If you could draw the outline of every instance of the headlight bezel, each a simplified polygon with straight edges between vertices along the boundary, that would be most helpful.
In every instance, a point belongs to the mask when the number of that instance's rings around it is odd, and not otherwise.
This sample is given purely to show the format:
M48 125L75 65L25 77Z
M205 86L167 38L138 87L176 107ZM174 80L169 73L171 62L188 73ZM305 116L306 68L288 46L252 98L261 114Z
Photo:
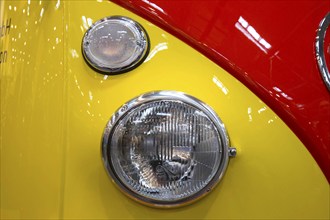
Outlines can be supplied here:
M104 130L101 147L102 158L105 169L113 181L119 188L125 194L131 198L148 206L168 208L171 207L177 207L191 203L207 195L221 180L226 170L229 161L229 157L235 156L236 152L235 148L231 148L229 138L226 130L224 124L214 111L206 104L194 97L181 92L173 91L156 91L143 94L129 101L120 107L112 116L108 122ZM165 101L163 100L179 101L192 106L202 111L210 118L217 130L221 144L221 160L217 170L212 178L203 189L186 198L180 199L173 201L161 201L148 198L133 191L126 186L120 179L112 166L110 159L111 149L108 145L114 129L123 117L124 117L133 109L146 103L157 101Z

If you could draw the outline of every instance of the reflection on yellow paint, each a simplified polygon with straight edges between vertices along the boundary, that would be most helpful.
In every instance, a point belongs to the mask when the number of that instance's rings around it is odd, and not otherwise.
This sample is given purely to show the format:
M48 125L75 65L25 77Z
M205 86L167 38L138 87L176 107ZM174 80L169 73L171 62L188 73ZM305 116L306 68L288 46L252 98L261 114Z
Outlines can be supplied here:
M253 118L252 117L252 107L248 107L247 113L248 113L249 122L252 122Z
M144 62L148 62L150 60L159 52L163 50L167 50L168 48L168 43L166 42L161 42L163 43L159 43L153 48Z
M216 76L213 76L213 79L212 79L214 83L218 86L225 95L227 95L229 91L223 84Z
M72 58L79 58L79 56L76 50L75 49L71 49L70 51Z
M39 19L40 21L44 13L44 8L42 8L40 12L40 19Z
M57 2L55 6L55 10L58 10L59 9L61 4L60 0L57 0Z
M82 16L82 24L83 30L86 30L93 24L93 20L90 18L85 17L87 16Z
M258 112L260 114L268 109L265 107L263 107L259 109Z

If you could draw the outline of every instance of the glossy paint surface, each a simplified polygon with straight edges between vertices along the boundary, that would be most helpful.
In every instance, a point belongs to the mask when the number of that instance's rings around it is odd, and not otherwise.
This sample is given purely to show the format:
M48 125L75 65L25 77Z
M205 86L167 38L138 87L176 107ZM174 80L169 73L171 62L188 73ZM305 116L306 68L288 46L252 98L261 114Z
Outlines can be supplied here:
M1 22L11 16L13 28L7 38L2 38L0 50L10 51L7 62L0 65L1 89L1 219L22 218L38 219L52 218L93 219L180 219L199 219L294 218L329 219L329 185L317 164L300 141L279 117L263 102L232 76L211 61L176 38L147 21L120 7L107 1L5 1L0 8L8 8L1 16ZM102 164L100 149L103 130L110 117L122 104L141 94L157 90L172 90L185 92L203 101L215 110L226 126L231 143L238 150L237 157L230 160L227 171L222 181L209 195L193 204L180 208L167 210L148 207L129 199L111 182ZM81 50L82 37L91 24L101 18L112 15L123 15L138 21L147 31L151 40L150 54L142 65L129 73L113 76L104 76L91 69L84 61Z
M0 39L0 51L7 54L6 59L0 63L1 101L1 135L0 139L1 161L1 195L1 219L17 219L24 218L33 219L40 218L45 219L58 218L61 207L63 165L64 163L65 129L65 109L66 95L65 91L66 79L64 72L63 15L63 8L52 1L1 1L1 11L0 24L10 24L10 29L2 30L2 35Z
M283 119L302 141L317 161L326 176L330 181L330 95L322 80L317 65L314 48L316 33L320 22L330 10L330 4L329 0L301 1L234 1L230 0L220 1L206 1L186 0L173 2L160 0L138 1L112 0L115 2L135 12L175 35L201 52L229 72L248 87L264 101Z

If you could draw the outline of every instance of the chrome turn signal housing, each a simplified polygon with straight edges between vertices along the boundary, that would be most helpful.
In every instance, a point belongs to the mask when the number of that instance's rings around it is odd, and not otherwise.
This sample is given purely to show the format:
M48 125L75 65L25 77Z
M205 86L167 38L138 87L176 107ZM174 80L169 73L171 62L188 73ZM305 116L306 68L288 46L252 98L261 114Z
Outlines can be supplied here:
M104 74L117 74L129 71L141 64L146 57L149 51L149 39L147 34L143 27L138 23L129 18L121 16L110 16L102 19L96 22L88 29L83 38L82 45L82 51L85 59L91 67Z
M145 94L133 99L122 106L111 118L107 124L103 135L102 154L105 168L116 184L128 195L145 204L163 207L172 207L189 203L205 195L220 181L227 167L229 156L234 156L236 152L235 148L230 148L228 135L222 122L213 110L196 98L179 92L169 91L160 91Z

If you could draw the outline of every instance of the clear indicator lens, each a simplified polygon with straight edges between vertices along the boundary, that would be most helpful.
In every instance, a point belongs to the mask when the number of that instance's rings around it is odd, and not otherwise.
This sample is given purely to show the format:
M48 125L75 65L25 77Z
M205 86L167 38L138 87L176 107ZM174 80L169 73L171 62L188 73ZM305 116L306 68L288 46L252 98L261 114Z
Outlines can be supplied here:
M156 100L141 104L129 110L119 118L111 129L104 149L106 166L116 181L129 192L139 199L155 204L172 204L183 203L191 199L196 198L205 193L220 179L220 175L225 168L228 158L228 149L226 137L222 130L223 126L218 127L215 121L202 109L180 100Z
M83 53L89 64L98 70L111 74L123 72L127 71L137 66L146 57L148 50L148 36L140 25L132 20L125 17L112 16L101 20L92 25L90 29L86 33L83 40Z

